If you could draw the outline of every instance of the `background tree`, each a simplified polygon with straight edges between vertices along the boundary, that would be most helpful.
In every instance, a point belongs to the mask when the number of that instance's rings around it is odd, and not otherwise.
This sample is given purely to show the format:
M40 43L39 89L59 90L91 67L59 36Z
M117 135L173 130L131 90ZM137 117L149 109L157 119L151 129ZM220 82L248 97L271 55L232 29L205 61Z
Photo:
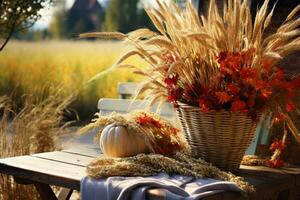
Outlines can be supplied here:
M54 0L0 0L0 37L2 40L0 48L0 51L2 51L12 36L14 32L27 29L33 25L40 17L39 11L43 8L53 3Z
M66 33L69 38L76 37L81 33L86 32L100 31L101 29L102 16L104 12L102 5L96 0L75 0L74 4L73 5L69 11L68 9L67 16L67 24L66 22L67 33Z
M104 30L107 31L118 31L126 33L140 27L146 27L153 28L148 17L146 13L143 9L141 5L140 0L110 0L108 7L106 11L104 25Z
M55 39L62 39L66 38L66 24L67 14L66 1L64 0L60 0L60 1L56 3L56 7L51 22L49 26L49 32L51 33L51 37Z
M121 1L119 0L110 0L109 4L107 8L105 16L103 29L106 31L117 31L119 27L121 14L119 11L119 9L121 6Z

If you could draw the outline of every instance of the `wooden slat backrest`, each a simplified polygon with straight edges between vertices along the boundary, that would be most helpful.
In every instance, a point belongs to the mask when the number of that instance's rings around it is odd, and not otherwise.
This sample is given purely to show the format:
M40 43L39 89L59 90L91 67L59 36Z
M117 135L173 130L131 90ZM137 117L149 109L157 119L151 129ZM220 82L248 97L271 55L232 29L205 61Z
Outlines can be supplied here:
M120 82L118 85L118 91L119 97L120 99L124 99L129 96L133 96L137 94L138 87L138 83L134 82Z
M106 115L112 112L123 113L127 113L136 110L140 110L147 109L149 104L149 102L148 101L138 100L118 99L117 99L104 98L99 100L98 104L98 108L100 111L100 115ZM157 103L156 105L150 107L151 112L158 112L161 116L169 119L173 119L175 116L175 112L171 104L165 102L159 110Z

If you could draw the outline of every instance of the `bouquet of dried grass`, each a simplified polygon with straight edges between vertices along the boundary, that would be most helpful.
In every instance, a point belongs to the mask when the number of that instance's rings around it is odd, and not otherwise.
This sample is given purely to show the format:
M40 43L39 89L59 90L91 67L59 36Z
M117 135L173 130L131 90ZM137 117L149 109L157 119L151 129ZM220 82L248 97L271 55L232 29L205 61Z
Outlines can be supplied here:
M172 1L168 2L160 0L156 0L157 8L150 8L146 10L158 32L143 28L126 34L116 32L110 33L94 33L82 34L81 37L97 37L122 40L133 45L134 49L124 55L113 68L118 67L129 67L137 69L134 73L145 76L148 80L141 85L140 94L147 92L151 97L151 103L169 101L176 107L181 103L198 107L203 112L219 111L242 112L247 113L253 120L257 120L260 112L270 112L273 116L273 122L281 123L284 128L288 128L300 143L300 136L290 117L290 112L298 110L293 101L294 91L300 87L300 78L297 74L286 76L284 69L277 65L287 55L300 49L300 32L298 28L300 20L297 16L300 9L300 5L295 8L287 17L284 23L273 34L266 36L265 30L269 27L274 10L274 6L269 12L269 0L265 0L263 4L253 20L247 0L224 0L222 12L218 7L215 0L211 0L207 16L199 15L190 3L187 3L187 8L183 11ZM138 56L149 63L150 68L144 69L138 68L133 65L123 64L131 56ZM274 161L278 158L278 154L273 159Z

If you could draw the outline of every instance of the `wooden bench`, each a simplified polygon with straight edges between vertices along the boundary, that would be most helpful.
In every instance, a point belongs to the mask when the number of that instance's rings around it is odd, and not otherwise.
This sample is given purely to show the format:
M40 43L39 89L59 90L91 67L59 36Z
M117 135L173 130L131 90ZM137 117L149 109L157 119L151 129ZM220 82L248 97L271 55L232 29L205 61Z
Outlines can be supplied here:
M131 97L136 95L138 90L138 83L134 82L122 82L118 83L118 90L119 98L122 99L126 99L127 97Z
M41 197L42 200L69 199L74 189L80 191L80 181L85 175L85 167L95 158L101 155L99 148L91 145L89 146L46 153L36 154L28 156L24 156L0 159L0 173L1 173L13 176L16 181L22 184L34 184ZM280 169L272 169L265 167L257 167L241 166L240 170L237 174L243 177L257 188L256 192L250 195L250 199L261 200L270 199L295 200L300 199L300 167L293 166ZM242 197L238 194L230 192L226 192L206 198L206 200L229 200L242 199ZM153 189L148 192L148 199L164 199L165 192L162 190ZM53 192L50 185L58 186L63 188L57 196Z

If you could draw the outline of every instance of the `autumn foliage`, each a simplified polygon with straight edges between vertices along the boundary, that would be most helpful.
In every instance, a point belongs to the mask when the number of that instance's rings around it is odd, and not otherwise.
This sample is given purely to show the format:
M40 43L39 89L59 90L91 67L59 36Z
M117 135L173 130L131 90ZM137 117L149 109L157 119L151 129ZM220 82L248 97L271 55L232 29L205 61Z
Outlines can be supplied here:
M216 75L210 78L210 83L212 84L206 86L196 81L190 85L181 85L180 76L176 73L169 76L164 81L168 89L168 94L167 99L177 107L180 101L189 105L198 106L203 112L214 111L222 111L243 112L248 113L255 121L257 117L257 113L265 111L272 100L279 93L286 97L284 112L291 112L296 108L293 99L295 92L294 92L299 86L299 77L294 78L292 81L285 78L283 69L279 67L271 67L267 60L264 60L262 67L250 67L251 60L256 50L252 49L240 52L221 52L216 56L216 60L218 63L220 68ZM282 111L277 110L276 119L280 120L284 120Z

